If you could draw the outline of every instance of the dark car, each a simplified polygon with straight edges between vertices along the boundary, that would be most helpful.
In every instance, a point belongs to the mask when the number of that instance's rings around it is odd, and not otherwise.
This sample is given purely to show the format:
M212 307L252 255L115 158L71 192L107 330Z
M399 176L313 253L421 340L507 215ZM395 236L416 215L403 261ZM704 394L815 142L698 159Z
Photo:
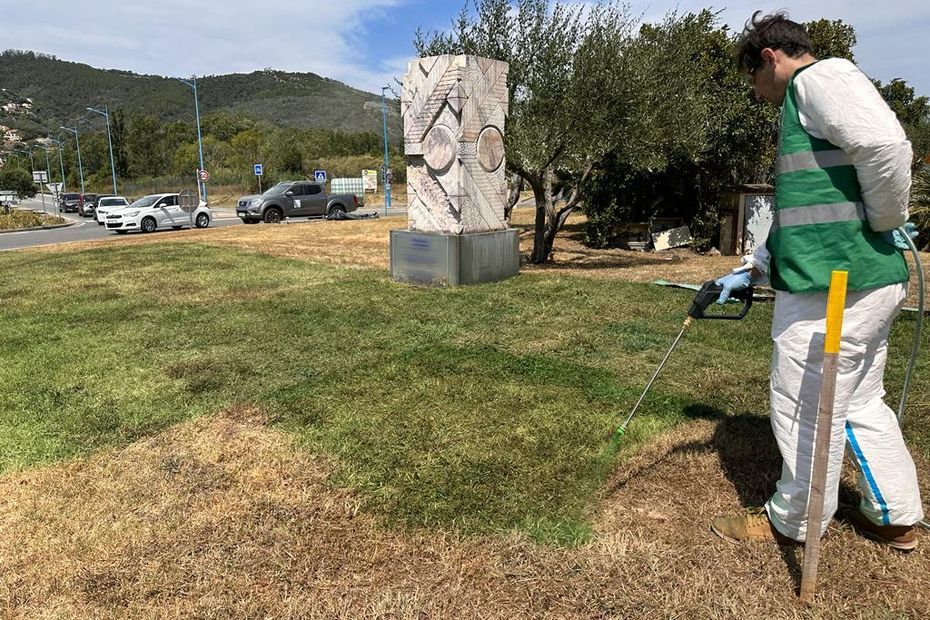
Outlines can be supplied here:
M238 200L236 211L244 223L256 223L262 221L269 223L279 223L286 217L313 216L331 217L339 212L344 213L355 211L359 205L358 197L354 194L328 194L322 184L311 181L282 181L260 195L243 196Z
M78 204L77 210L79 215L86 217L93 216L94 205L100 194L90 194L86 193L81 195L81 198Z
M77 193L64 193L60 195L59 200L60 208L62 212L77 212L81 197L81 194Z

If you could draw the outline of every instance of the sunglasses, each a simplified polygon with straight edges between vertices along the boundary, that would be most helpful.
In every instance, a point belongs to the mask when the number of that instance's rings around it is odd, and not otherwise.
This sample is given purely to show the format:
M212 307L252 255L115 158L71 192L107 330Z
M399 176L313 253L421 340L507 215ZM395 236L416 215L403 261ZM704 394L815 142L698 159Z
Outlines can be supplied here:
M754 82L754 77L757 72L761 69L768 64L765 60L761 60L759 64L753 67L747 69L745 75L746 81L753 85Z

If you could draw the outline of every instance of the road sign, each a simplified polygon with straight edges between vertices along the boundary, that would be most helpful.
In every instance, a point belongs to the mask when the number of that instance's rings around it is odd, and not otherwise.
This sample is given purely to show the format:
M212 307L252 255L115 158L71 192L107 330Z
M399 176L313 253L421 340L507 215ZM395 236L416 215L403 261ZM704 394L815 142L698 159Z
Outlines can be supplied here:
M182 210L187 213L190 213L196 210L199 200L196 192L190 189L185 189L178 194L178 203Z
M378 183L378 171L367 169L362 171L362 175L364 191L369 191L376 192Z
M200 170L199 173L199 177L201 181L205 182L209 181L210 177L209 171L205 170Z
M46 188L54 194L56 194L60 192L63 185L62 183L47 183Z
M259 163L255 163L253 167L255 176L262 176L263 174L263 164Z
M327 175L325 170L316 170L314 174L316 182L321 183L325 183L327 179Z
M33 171L33 178L34 182L39 183L44 183L48 181L48 175L47 171Z

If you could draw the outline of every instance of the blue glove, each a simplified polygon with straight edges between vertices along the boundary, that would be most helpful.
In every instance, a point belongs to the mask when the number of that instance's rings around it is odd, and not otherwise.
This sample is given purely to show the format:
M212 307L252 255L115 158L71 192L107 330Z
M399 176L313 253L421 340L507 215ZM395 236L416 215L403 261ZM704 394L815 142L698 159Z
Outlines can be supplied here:
M732 273L715 280L715 284L723 287L716 303L723 304L729 299L733 291L737 291L747 289L751 284L751 278L749 269L734 273Z
M910 249L910 246L904 236L898 228L893 230L884 232L883 237L886 242L900 250L906 251ZM919 234L915 226L912 222L906 222L902 227L911 239L915 239Z

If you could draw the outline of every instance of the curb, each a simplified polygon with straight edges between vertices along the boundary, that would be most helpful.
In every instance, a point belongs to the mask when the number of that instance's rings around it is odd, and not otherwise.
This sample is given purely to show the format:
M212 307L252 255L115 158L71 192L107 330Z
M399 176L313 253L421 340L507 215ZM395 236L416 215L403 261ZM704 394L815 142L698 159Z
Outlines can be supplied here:
M75 224L75 222L66 222L68 223L43 226L38 227L34 227L11 229L6 229L0 230L0 234L7 233L22 232L46 230L50 230L54 229L63 228L71 226Z

